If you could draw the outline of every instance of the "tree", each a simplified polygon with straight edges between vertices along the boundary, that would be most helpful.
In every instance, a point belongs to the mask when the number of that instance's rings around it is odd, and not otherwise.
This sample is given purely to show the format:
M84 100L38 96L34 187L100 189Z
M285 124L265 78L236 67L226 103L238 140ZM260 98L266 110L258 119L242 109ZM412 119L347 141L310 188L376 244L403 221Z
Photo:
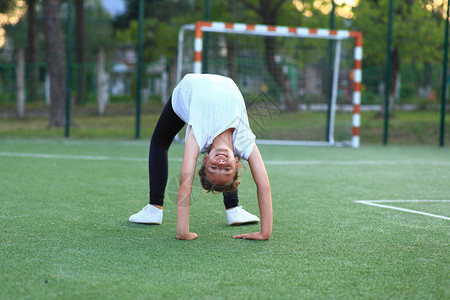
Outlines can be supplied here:
M77 102L82 102L85 98L85 74L84 70L85 56L85 48L86 50L85 41L85 17L84 0L74 0L75 8L76 20L75 37L76 52L77 74Z
M36 14L37 4L38 0L27 0L26 3L28 8L27 11L27 37L26 58L26 62L29 70L27 83L28 89L28 100L33 101L37 100L37 86L39 78L37 63L38 63L38 55L37 49L38 45L37 36L37 29Z
M171 77L171 82L175 82L176 52L177 54L177 37L180 27L185 24L194 22L203 19L203 1L188 1L166 0L150 0L145 2L144 43L144 61L152 61L157 60L164 56L168 58ZM132 44L137 44L138 36L138 23L137 19L138 15L138 0L126 0L127 4L127 10L124 14L117 17L114 22L116 29L116 36L119 41Z
M144 60L154 60L159 59L162 54L168 57L174 57L177 49L177 37L179 28L186 23L192 23L203 18L202 11L203 7L197 3L192 3L192 1L162 0L150 0L145 2L144 15L145 15ZM114 23L118 32L117 36L119 40L132 43L137 45L138 21L138 8L139 0L126 0L127 4L127 11L122 15L116 17Z
M162 55L168 57L172 67L176 64L177 36L179 29L182 25L204 19L205 1L152 0L146 1L145 15L144 60L157 60ZM314 18L304 18L300 12L293 5L291 0L213 0L211 4L211 20L216 21L250 23L262 23L272 25L301 26L308 22L315 21L314 25L321 24L325 27L327 19L323 14L319 14ZM297 106L294 93L290 85L287 76L283 71L281 65L275 61L275 55L279 55L283 52L282 45L272 36L265 39L265 60L269 66L268 71L275 81L280 85L289 110L295 110ZM137 40L138 25L137 20L138 11L137 6L138 0L127 0L127 11L115 19L115 25L118 30L117 35L120 40L135 44ZM227 37L227 64L230 77L237 79L237 63L236 58L237 50L233 40ZM310 2L312 7L313 0L304 0L303 2Z
M277 41L275 37L267 36L265 39L265 58L269 73L279 85L285 98L286 105L286 109L291 111L297 109L294 93L289 81L288 75L284 73L282 67L276 61L275 57L277 53ZM277 25L277 18L281 5L287 1L285 0L259 0L258 5L248 0L239 0L243 3L250 9L257 13L260 18L262 23L268 25Z
M0 13L8 13L12 11L16 6L16 1L8 0L0 0Z
M46 59L48 71L50 78L50 94L51 102L49 127L61 127L65 125L66 120L66 116L65 112L66 108L65 102L66 80L66 57L62 31L61 27L61 23L59 19L59 0L43 0L45 41L46 49Z
M389 109L392 110L394 106L394 97L402 64L410 64L414 69L427 71L430 68L426 66L438 62L440 58L441 45L436 45L436 41L440 41L443 30L443 17L437 17L442 10L438 5L438 10L432 11L427 10L427 5L437 2L432 0L407 0L403 1L394 1L393 41L391 81L389 85ZM364 66L384 66L386 59L386 44L389 0L366 0L360 2L359 6L354 8L355 17L353 22L356 29L362 31L364 35ZM424 82L420 82L418 86L423 86ZM384 114L384 110L380 113Z

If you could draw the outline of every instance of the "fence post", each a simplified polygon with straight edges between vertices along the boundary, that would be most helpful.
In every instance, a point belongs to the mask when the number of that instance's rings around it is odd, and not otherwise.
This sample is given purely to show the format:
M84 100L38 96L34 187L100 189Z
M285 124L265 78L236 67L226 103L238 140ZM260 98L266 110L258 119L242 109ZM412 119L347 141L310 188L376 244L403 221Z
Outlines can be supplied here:
M141 98L142 74L143 64L142 60L143 44L143 37L144 15L144 0L139 0L139 15L138 44L137 49L138 47L137 75L136 73L137 78L136 95L136 127L135 138L138 139L140 138L140 130L141 108Z
M67 72L66 79L66 120L65 133L65 137L69 137L70 135L71 117L70 119L71 113L71 91L72 69L71 65L72 59L72 0L68 0L67 13L67 46L66 71Z
M17 96L17 115L19 119L23 119L25 114L25 59L24 50L23 48L19 48L17 54L17 61L16 72L17 76L16 80Z
M443 147L445 138L445 122L446 106L447 84L447 74L448 54L448 50L449 28L449 24L450 10L449 12L450 5L450 1L447 1L447 15L445 25L445 32L444 47L443 70L442 82L441 105L441 109L440 132L440 146Z
M208 73L208 59L209 37L209 33L205 31L204 35L203 44L203 49L202 56L203 54L202 65L202 73ZM205 0L205 21L210 21L211 17L211 0Z
M328 100L327 119L326 140L326 141L330 142L330 129L331 113L332 95L332 91L333 79L332 77L328 75ZM328 64L329 70L328 74L330 74L333 67L333 63L334 41L330 39L329 44L329 53ZM334 0L331 1L332 5L332 9L330 15L330 29L335 29L335 9L336 5Z
M384 126L384 130L383 145L387 145L388 141L389 129L389 101L391 80L392 48L393 14L393 0L390 0L389 7L388 35L387 38L387 50L386 57L387 61L386 68L386 73L385 96L385 105Z

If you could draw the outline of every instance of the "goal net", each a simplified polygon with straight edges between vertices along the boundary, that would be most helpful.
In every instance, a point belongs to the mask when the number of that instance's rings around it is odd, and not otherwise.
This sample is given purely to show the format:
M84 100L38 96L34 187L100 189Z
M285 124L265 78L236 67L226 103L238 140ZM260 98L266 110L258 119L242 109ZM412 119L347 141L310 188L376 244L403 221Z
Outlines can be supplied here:
M212 73L231 77L239 87L246 101L250 124L257 137L259 143L307 145L349 145L353 147L359 147L361 65L362 57L362 35L358 32L338 30L317 29L235 23L201 22L185 25L180 29L178 47L177 82L187 73Z

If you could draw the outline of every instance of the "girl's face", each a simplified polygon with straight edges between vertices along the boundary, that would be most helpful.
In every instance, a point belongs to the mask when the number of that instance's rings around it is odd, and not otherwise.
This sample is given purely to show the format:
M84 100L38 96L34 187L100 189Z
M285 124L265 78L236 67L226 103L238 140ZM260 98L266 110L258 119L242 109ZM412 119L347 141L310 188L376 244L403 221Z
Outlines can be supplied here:
M216 148L212 148L209 153L204 156L203 161L205 168L207 179L212 183L218 185L227 185L232 183L235 175L237 171L239 161L237 157L234 156L233 150L222 146Z

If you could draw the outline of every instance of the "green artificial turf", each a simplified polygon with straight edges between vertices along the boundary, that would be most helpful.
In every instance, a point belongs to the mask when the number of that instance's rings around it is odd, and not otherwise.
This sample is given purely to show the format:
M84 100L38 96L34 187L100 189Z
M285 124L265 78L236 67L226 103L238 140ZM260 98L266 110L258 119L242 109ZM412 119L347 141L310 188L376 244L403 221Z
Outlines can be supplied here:
M151 226L128 223L128 217L146 205L148 197L147 153L148 142L87 141L71 140L12 140L2 139L0 147L0 299L429 299L450 299L449 248L450 220L361 204L357 200L450 200L450 153L448 149L412 147L310 148L305 147L259 146L271 181L274 215L273 235L269 241L236 240L231 238L235 234L257 231L260 225L227 226L222 197L204 193L198 188L194 188L189 229L200 236L194 241L176 241L176 192L183 148L182 144L174 144L170 152L170 172L162 226ZM240 203L248 211L258 214L255 188L248 166L241 177ZM408 209L450 217L450 202L395 203Z

